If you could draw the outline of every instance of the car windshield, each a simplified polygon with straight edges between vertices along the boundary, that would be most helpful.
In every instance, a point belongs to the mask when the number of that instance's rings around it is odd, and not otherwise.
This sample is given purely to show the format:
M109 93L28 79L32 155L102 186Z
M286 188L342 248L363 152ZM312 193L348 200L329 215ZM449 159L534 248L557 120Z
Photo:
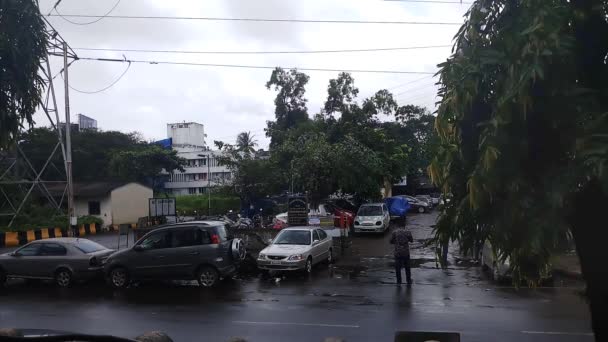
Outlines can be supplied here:
M382 210L380 206L364 206L359 209L358 216L381 216L382 214Z
M298 245L311 245L311 236L310 231L304 230L287 230L280 233L274 240L273 244L281 245L285 244Z
M83 239L79 239L72 245L76 248L86 254L95 252L106 249L107 248L95 242L89 240Z

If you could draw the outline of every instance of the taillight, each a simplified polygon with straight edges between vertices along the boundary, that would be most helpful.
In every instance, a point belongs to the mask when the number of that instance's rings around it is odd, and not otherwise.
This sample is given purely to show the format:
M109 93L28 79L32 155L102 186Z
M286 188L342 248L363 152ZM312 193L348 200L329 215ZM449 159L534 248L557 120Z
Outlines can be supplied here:
M220 240L218 235L214 234L211 237L211 243L214 244L220 244Z
M89 262L89 265L92 266L98 266L98 261L96 257L92 257Z

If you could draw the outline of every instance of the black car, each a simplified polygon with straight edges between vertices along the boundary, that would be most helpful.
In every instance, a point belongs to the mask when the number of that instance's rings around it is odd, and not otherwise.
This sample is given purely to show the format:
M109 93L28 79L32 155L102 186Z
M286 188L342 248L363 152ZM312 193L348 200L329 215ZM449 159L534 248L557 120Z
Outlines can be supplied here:
M236 271L239 264L245 257L245 250L242 240L230 237L223 221L193 221L164 226L156 229L145 235L130 248L112 254L107 260L104 266L104 272L109 283L116 288L123 288L128 286L131 281L141 279L184 280L197 280L202 287L212 287L222 278L232 276Z

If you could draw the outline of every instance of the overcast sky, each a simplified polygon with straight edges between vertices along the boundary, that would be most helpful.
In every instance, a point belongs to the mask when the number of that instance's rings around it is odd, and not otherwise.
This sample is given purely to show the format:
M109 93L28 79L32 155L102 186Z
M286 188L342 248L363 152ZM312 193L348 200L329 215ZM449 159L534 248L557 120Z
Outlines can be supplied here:
M84 94L70 90L70 104L74 123L77 112L96 118L102 130L139 131L147 139L166 139L166 123L192 121L204 124L208 143L218 140L233 142L240 131L252 131L262 148L267 148L268 140L264 135L265 121L274 118L274 91L264 88L272 70L172 65L133 64L123 78L112 87L98 94ZM402 25L250 22L225 21L125 19L105 18L91 25L74 25L59 17L49 17L50 21L80 57L122 58L122 52L86 51L75 48L100 48L211 51L329 50L450 45L459 25ZM122 0L111 14L115 15L338 20L460 22L469 5L371 0L173 0ZM451 47L413 50L320 54L246 55L211 55L123 52L128 59L311 68L391 70L435 72L437 64L449 57ZM433 77L417 74L387 74L353 73L361 97L366 97L381 89L391 90L400 104L417 104L434 110L435 89ZM85 91L95 91L110 85L125 69L128 64L93 61L78 61L69 68L69 79L72 87ZM328 80L337 76L338 72L306 71L311 80L307 86L308 109L311 115L319 112L325 99ZM57 8L61 14L103 15L115 4L117 0L63 0ZM48 14L56 0L40 0L41 13ZM62 78L56 78L57 97L63 106ZM54 73L59 70L61 59L53 56ZM38 125L48 125L45 117L37 114ZM74 21L89 22L92 18L69 18ZM412 80L416 82L396 87Z

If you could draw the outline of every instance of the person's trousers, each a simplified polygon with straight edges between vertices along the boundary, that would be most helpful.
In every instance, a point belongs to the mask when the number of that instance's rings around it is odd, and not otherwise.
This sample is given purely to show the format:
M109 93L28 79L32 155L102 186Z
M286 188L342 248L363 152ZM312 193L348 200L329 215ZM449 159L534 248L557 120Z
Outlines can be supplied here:
M395 256L395 269L397 281L398 285L402 283L401 268L405 268L406 277L406 281L409 285L412 282L411 277L410 256L405 256L399 257Z

